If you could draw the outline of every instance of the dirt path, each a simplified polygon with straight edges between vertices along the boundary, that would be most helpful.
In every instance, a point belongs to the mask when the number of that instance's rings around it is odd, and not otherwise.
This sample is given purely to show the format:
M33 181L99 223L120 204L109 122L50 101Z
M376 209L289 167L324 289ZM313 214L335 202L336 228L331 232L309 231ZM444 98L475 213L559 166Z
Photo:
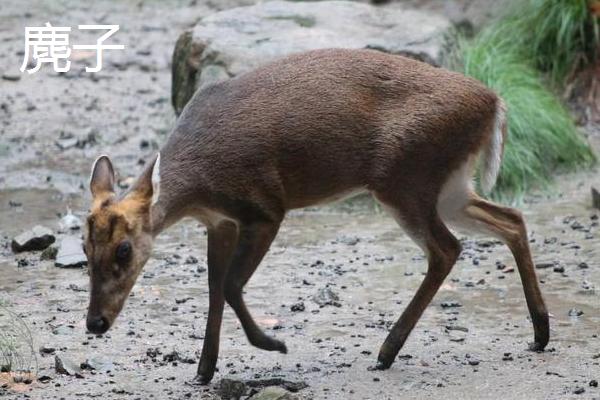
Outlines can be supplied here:
M35 382L26 396L37 399L101 397L107 399L149 399L216 398L222 377L239 380L280 378L309 385L297 394L302 398L337 399L461 398L472 399L523 398L531 399L600 398L600 389L589 384L600 379L600 251L599 212L589 208L589 184L598 177L592 172L562 177L552 197L530 196L524 207L536 262L552 266L537 270L551 314L552 337L548 352L537 354L525 350L533 336L517 272L509 272L515 265L507 249L492 240L465 238L463 256L414 331L394 366L386 372L369 371L390 325L395 321L419 285L426 267L422 254L386 215L363 199L336 206L292 212L272 248L246 289L248 305L265 329L285 341L290 351L287 356L263 352L249 345L231 309L225 313L219 371L210 387L198 387L190 385L199 355L208 303L205 263L205 230L191 220L177 225L159 238L156 249L115 327L106 335L99 337L85 334L84 320L87 304L87 272L83 269L58 269L34 252L16 256L10 250L10 238L38 222L57 230L58 216L70 209L84 217L89 199L86 189L89 165L98 153L110 153L125 182L142 168L138 161L147 159L164 140L174 120L169 101L170 81L169 60L177 33L216 8L205 2L100 1L88 6L76 1L36 2L25 11L20 1L4 0L0 8L0 73L15 73L22 61L22 27L51 21L54 25L73 26L85 23L116 23L123 27L115 38L131 47L128 51L107 53L105 70L95 78L73 72L63 76L45 71L14 82L0 79L0 297L30 325L37 347L54 348L53 354L38 354L39 375L52 378L46 383ZM54 356L79 363L95 359L99 370L81 372L81 378L55 374ZM328 288L340 298L331 305L319 306L313 298ZM0 395L12 400L26 395L0 388ZM70 136L78 139L78 145L68 148ZM579 316L568 316L571 309L584 312ZM221 8L239 1L217 2ZM17 267L22 258L28 265Z

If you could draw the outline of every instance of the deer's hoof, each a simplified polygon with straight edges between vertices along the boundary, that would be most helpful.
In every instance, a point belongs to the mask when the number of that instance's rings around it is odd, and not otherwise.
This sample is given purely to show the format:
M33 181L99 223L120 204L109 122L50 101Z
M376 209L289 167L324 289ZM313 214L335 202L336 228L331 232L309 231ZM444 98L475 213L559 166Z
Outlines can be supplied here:
M536 352L540 352L544 351L545 345L545 344L535 341L536 342L529 343L529 350L532 351Z
M284 354L287 354L287 348L284 342L273 338L266 335L262 335L258 340L250 340L251 344L263 350L270 351L277 351Z
M276 349L278 351L283 354L287 354L288 352L287 348L284 342L280 341L275 341L277 342Z
M211 381L213 377L214 373L198 373L196 376L195 381L199 384L204 386L209 384Z
M392 364L393 361L389 362L385 360L379 359L378 360L376 364L373 369L376 370L385 370L389 369Z

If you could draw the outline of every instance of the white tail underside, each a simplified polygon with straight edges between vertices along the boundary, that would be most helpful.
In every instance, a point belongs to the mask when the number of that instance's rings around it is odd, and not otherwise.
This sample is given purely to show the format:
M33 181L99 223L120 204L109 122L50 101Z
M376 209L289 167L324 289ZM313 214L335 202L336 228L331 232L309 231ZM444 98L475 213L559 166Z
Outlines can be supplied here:
M482 153L481 158L481 169L480 173L481 187L485 194L490 192L494 186L500 171L503 148L504 132L506 121L506 113L505 106L502 100L499 100L497 105L496 114L492 136L489 143Z

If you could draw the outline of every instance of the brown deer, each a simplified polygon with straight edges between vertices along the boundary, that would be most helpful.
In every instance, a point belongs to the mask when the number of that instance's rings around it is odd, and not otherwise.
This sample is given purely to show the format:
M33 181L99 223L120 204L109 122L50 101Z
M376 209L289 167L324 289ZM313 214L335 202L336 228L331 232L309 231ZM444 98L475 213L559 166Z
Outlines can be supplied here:
M516 259L534 329L533 350L543 350L549 339L548 315L536 278L523 217L519 212L482 199L474 192L472 182L475 168L480 165L480 186L487 192L493 187L500 168L506 131L506 116L502 99L475 80L407 58L369 50L314 50L284 58L254 71L198 91L185 108L167 142L129 191L119 199L114 192L115 174L109 158L101 155L93 165L90 184L93 200L85 244L91 280L91 295L86 326L92 333L104 333L112 325L149 256L155 236L185 216L193 216L207 226L209 306L205 337L197 374L202 384L212 380L218 356L220 328L225 301L234 309L251 344L265 350L287 352L285 344L265 334L254 321L245 304L242 291L269 248L287 211L333 200L359 192L370 192L427 255L428 269L421 285L379 350L377 369L390 367L406 339L457 260L462 247L447 225L483 232L505 241Z

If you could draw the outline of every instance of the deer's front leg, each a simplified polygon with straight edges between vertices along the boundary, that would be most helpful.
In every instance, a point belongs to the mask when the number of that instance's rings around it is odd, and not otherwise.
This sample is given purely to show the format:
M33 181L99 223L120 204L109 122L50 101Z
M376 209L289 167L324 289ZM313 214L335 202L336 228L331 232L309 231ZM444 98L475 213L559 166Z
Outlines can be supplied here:
M201 384L208 384L214 375L219 351L220 333L225 297L224 293L225 279L231 258L237 242L237 228L233 223L224 222L219 225L208 229L208 249L207 253L209 289L209 308L204 341L200 361L198 367L197 378Z
M287 348L283 342L269 336L257 325L247 308L242 295L243 288L257 268L269 248L279 229L279 221L263 221L254 223L241 225L239 231L238 245L231 262L225 284L225 296L228 303L236 313L251 344L259 348L270 351L278 351L282 353L287 353Z

